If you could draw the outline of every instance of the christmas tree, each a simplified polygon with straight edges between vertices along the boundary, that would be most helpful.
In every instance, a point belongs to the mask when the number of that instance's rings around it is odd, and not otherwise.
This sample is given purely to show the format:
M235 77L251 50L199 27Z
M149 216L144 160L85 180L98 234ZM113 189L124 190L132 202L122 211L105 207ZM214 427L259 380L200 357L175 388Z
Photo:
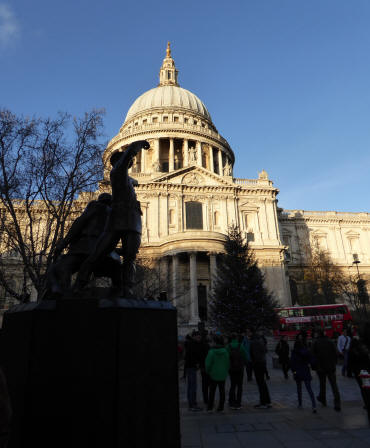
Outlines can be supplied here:
M228 231L228 235L225 244L225 254L221 254L217 266L217 275L214 279L214 287L210 305L210 323L216 329L227 334L235 332L242 333L248 328L272 328L277 321L277 317L274 310L278 305L263 285L264 276L258 267L252 252L237 226L231 226Z

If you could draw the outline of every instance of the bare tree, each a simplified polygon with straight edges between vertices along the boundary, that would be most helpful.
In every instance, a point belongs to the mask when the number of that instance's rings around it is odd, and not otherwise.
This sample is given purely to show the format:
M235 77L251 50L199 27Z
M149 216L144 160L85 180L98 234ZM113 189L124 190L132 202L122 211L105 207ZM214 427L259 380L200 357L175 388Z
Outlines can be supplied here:
M178 319L180 321L186 320L186 314L187 310L190 306L190 302L185 301L187 300L189 291L185 289L181 290L178 289L175 296L170 285L169 273L167 269L163 269L159 258L139 256L136 263L136 286L135 291L138 297L141 297L149 299L164 299L164 298L177 307Z
M303 280L304 292L299 295L299 303L306 305L314 305L335 303L342 296L343 290L343 286L347 279L340 267L334 264L328 252L324 250L316 243L311 246L306 248L306 262L303 268Z
M299 303L303 305L312 305L327 304L339 302L345 302L349 304L360 320L365 319L368 317L367 306L369 302L369 298L366 289L366 282L358 277L347 273L344 269L333 262L328 252L320 247L316 242L313 245L306 248L306 263L302 268L302 286L298 298Z
M366 289L366 282L358 278L357 276L350 275L344 278L340 286L341 292L346 301L351 307L354 311L355 316L358 321L368 321L368 312L369 298Z
M45 274L52 261L57 242L64 236L73 213L77 213L75 201L81 192L95 190L98 182L102 177L102 153L105 145L99 141L102 136L103 110L93 110L87 113L81 118L72 118L66 114L59 114L56 119L26 118L17 116L3 108L0 112L0 284L7 294L20 301L26 301L34 288L40 297L45 285ZM8 269L12 263L16 266L18 286L14 288L14 269Z

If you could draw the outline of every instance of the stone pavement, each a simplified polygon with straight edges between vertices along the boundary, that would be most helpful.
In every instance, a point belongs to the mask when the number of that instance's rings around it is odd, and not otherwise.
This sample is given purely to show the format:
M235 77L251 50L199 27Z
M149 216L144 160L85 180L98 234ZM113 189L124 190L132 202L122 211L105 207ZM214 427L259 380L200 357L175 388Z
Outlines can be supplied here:
M239 411L230 410L226 403L224 413L189 412L186 399L186 382L180 378L180 399L182 448L258 448L262 447L281 448L314 448L318 447L349 448L370 447L370 427L365 409L364 411L358 386L354 379L341 376L338 365L337 378L342 400L342 409L340 413L334 411L332 393L328 383L327 390L328 407L324 408L318 403L318 414L312 414L309 397L303 384L303 409L297 409L297 398L295 382L292 378L285 380L280 369L272 369L272 362L270 357L268 367L271 379L267 381L273 405L272 409L262 410L254 409L253 406L258 403L258 391L255 381L249 382L244 377L243 409ZM313 371L312 387L316 396L319 389L317 376ZM199 405L203 406L201 398L201 391L198 390ZM229 386L226 382L226 401Z

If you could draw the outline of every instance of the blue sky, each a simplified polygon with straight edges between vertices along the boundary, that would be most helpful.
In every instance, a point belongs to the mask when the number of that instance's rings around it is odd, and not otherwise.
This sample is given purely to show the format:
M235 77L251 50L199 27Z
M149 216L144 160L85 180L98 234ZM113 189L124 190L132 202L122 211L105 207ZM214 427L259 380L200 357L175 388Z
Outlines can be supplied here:
M78 115L94 107L106 109L105 128L107 140L116 135L132 102L142 93L157 85L159 72L168 39L172 44L172 53L179 71L179 84L195 93L206 105L219 132L228 140L236 155L235 177L254 178L263 167L279 190L279 206L291 209L351 211L370 211L370 0L219 0L155 1L37 0L0 0L0 106L25 115L55 116L59 110Z

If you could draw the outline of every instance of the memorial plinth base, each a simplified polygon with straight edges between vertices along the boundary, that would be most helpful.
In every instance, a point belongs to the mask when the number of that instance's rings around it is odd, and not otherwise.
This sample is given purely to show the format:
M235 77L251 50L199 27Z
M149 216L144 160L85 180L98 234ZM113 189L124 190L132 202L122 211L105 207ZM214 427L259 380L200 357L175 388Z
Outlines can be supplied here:
M13 408L13 423L9 448L101 447L106 448L180 448L178 391L176 310L167 302L158 302L120 299L116 300L72 299L17 306L5 314L0 351L0 358L7 380Z

